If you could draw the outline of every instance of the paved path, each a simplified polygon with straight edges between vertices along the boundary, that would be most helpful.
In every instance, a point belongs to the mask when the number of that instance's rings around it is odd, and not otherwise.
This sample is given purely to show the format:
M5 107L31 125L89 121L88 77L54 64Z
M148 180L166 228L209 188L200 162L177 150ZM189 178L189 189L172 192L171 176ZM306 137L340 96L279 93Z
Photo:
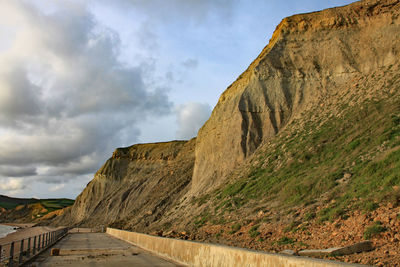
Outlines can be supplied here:
M107 234L101 233L77 233L68 235L53 247L60 248L60 256L50 256L50 250L41 255L32 266L55 266L59 267L70 266L103 266L107 267L122 266L149 266L160 267L181 266L157 257L150 253L121 240L115 238Z

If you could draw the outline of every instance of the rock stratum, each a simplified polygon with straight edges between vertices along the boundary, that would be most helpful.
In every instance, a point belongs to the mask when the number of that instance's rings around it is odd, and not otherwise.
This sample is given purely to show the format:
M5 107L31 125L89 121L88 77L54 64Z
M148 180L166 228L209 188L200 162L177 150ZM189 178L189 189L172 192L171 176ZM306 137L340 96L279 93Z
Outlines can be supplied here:
M379 248L366 256L343 258L342 260L372 264L400 264L397 257L385 252L390 248L400 255L400 214L400 132L400 67L398 61L400 53L400 0L365 0L341 7L285 18L277 27L269 43L247 69L221 96L209 119L199 131L197 138L187 141L136 145L117 149L76 200L75 204L52 223L91 226L109 225L120 228L162 235L208 241L272 251L295 249L347 246L361 241L366 237L374 239Z
M181 198L189 189L193 172L195 139L188 141L176 141L164 143L140 144L125 148L117 148L111 158L99 169L94 178L77 198L73 207L66 210L65 214L56 219L60 224L77 225L83 225L93 227L98 227L111 224L116 227L135 227L135 229L145 231L151 224L153 228L162 225L164 212L178 204Z
M264 142L270 139L295 118L301 117L302 112L321 104L333 92L338 91L338 87L350 86L356 77L368 74L382 67L397 63L399 52L399 1L361 1L345 7L330 9L314 13L297 15L286 18L279 24L268 45L248 68L221 96L210 118L199 131L196 146L196 156L192 191L201 192L211 184L223 182L223 177L248 157Z

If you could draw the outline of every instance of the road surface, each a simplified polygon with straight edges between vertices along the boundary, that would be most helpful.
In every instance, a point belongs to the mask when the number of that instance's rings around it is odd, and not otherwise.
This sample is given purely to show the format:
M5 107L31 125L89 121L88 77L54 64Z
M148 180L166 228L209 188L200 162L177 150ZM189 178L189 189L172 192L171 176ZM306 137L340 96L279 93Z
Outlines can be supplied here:
M106 267L123 266L144 266L164 267L181 266L158 257L148 252L116 238L104 233L76 233L68 235L55 245L54 248L60 248L60 256L50 256L50 249L41 255L32 263L27 266L55 266L59 267L70 266L102 266Z

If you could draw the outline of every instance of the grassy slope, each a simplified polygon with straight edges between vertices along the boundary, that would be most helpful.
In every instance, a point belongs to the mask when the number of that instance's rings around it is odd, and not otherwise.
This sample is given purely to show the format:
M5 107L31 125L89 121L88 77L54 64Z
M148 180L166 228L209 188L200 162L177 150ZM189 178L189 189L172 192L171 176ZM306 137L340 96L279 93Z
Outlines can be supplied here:
M40 202L48 211L49 212L51 212L60 209L70 206L71 206L74 204L74 200L70 199L63 198L61 199L41 199Z
M8 210L10 210L16 208L17 206L31 204L39 203L46 209L50 212L67 207L73 205L74 201L74 200L64 198L58 199L31 199L13 198L5 197L2 196L0 200L0 207L2 207Z
M363 85L367 86L375 81L379 91L373 91L372 97L363 97L371 92L366 88L355 90L348 98L336 97L337 101L329 106L322 112L318 107L303 114L301 120L294 121L274 139L255 154L250 162L240 169L239 176L236 171L232 176L231 182L213 193L197 199L197 204L201 206L208 202L202 214L194 223L198 227L211 220L216 224L225 222L226 218L233 218L236 214L240 219L254 214L255 207L277 207L281 210L289 210L301 207L311 210L306 215L312 217L317 216L320 221L329 220L342 216L346 217L349 210L360 209L370 211L376 208L379 201L399 201L400 171L400 116L399 77L398 72L389 69L367 77ZM315 206L326 207L316 214L314 210Z

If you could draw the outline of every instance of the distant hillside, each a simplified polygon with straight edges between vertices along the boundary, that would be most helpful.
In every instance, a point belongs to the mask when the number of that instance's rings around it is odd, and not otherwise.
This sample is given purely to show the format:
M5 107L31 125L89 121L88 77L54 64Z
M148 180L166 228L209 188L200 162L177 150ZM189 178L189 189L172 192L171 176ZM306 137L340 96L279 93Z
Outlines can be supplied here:
M32 198L26 199L28 198L14 198L3 195L0 195L0 207L4 208L5 209L12 209L19 205L23 205L28 204L35 203L39 201L38 199Z
M45 216L48 218L50 213L59 214L59 210L63 209L70 206L74 204L74 200L64 198L58 199L51 199L19 198L14 198L2 195L0 195L0 222L31 222L39 220Z

